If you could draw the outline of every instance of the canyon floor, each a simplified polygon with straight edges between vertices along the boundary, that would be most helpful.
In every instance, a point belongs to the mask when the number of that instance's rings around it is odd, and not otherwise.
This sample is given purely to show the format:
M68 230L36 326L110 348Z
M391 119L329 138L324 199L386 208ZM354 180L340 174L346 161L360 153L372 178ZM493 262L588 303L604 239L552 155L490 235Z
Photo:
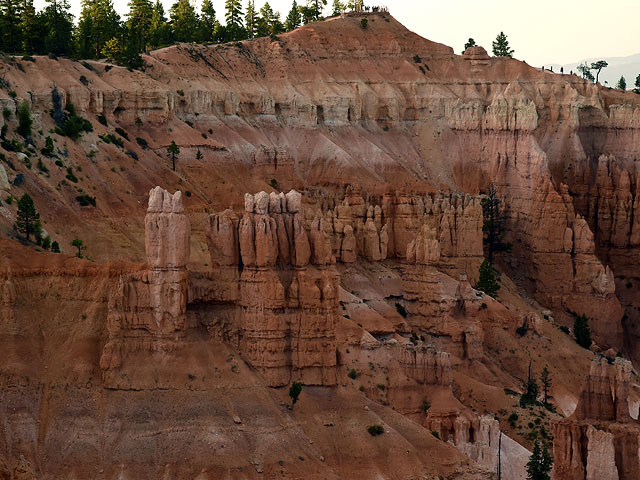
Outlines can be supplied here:
M640 380L640 95L596 85L576 76L540 71L519 60L489 56L483 47L471 47L459 56L449 47L420 38L385 12L337 16L281 35L222 45L179 44L144 55L144 69L131 71L105 61L8 57L0 58L0 126L7 126L0 155L0 479L352 479L497 479L522 480L535 440L545 443L553 454L555 480L628 480L640 478ZM482 202L492 184L498 192L509 251L495 256L500 288L495 299L474 289L485 253ZM19 237L14 229L18 199L27 192L33 199L45 232L63 251L55 254ZM538 378L546 366L552 379L548 405L519 401L529 374ZM578 346L572 334L575 315L587 316L593 342L589 349ZM32 136L17 134L17 106L26 101L33 117ZM76 139L64 134L78 116L91 123ZM302 393L293 407L288 393L293 381L302 383ZM174 140L180 149L174 170L167 148ZM81 239L86 248L78 259L72 240ZM48 136L53 140L53 153L41 153Z

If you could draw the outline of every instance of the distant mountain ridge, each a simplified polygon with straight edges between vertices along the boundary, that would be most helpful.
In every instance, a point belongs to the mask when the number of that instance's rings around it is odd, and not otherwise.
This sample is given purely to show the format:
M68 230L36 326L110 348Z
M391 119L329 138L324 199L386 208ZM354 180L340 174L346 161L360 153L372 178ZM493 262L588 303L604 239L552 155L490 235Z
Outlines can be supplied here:
M601 84L605 85L605 81L612 87L616 85L621 76L625 77L627 85L627 89L633 88L636 77L640 74L640 53L623 57L597 57L585 59L578 62L567 64L550 63L545 65L545 68L553 67L553 72L559 72L561 67L564 67L564 72L568 73L571 71L576 72L578 65L584 62L590 63L600 60L605 60L610 65L601 71L599 80Z

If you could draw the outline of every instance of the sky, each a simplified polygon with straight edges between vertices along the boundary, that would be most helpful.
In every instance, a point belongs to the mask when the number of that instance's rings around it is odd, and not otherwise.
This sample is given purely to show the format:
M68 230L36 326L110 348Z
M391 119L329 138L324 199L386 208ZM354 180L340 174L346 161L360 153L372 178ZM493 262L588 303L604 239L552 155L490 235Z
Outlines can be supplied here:
M514 52L514 56L534 66L541 66L547 63L566 64L594 57L619 57L640 53L640 0L617 0L611 4L598 0L538 0L534 3L510 0L397 0L380 0L380 4L388 6L391 14L406 27L424 37L453 47L459 54L469 36L490 52L492 42L500 31L504 31ZM291 0L271 0L270 4L274 10L278 10L283 20L291 6ZM122 15L128 11L127 0L113 0L117 11ZM212 0L219 19L224 17L224 0ZM80 0L70 0L73 13L77 16L80 11ZM174 0L162 0L167 12ZM378 0L365 0L365 5L378 5ZM45 0L34 0L39 9L45 4ZM256 7L262 6L264 0L255 0ZM330 14L331 0L324 14ZM191 0L196 2L199 9L200 0Z

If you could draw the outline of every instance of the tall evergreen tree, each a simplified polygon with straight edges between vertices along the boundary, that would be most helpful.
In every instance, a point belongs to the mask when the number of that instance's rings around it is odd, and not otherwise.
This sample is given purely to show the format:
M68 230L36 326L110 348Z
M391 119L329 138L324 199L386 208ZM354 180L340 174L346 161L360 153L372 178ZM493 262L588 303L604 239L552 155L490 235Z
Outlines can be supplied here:
M490 263L486 258L481 265L479 271L479 279L474 288L483 292L492 297L494 297L497 295L497 291L501 288L496 279L495 271Z
M299 8L297 4L296 0L293 0L292 7L287 16L285 20L285 27L286 31L291 31L297 28L301 25L301 17Z
M77 51L80 56L84 58L98 58L101 54L103 48L106 42L114 38L119 38L121 31L120 18L113 6L111 0L82 0L82 8L80 18L76 30Z
M171 25L175 40L179 42L191 42L196 40L197 28L199 20L197 13L189 0L179 0L173 4L170 10Z
M526 466L527 474L527 480L550 480L549 472L550 472L553 464L553 460L547 449L545 444L541 444L537 439L534 444L534 448L529 461Z
M595 82L598 83L599 77L599 75L602 69L607 67L609 63L603 60L598 60L600 61L594 62L590 65L591 70L596 70L596 73Z
M616 88L623 90L623 91L626 90L627 84L626 85L626 80L624 76L621 76L616 85Z
M166 18L164 8L160 0L156 0L155 5L154 3L151 19L151 26L149 36L149 44L153 47L165 46L172 42L172 33L171 28Z
M509 43L506 36L504 32L500 32L496 39L492 44L494 56L498 57L500 56L513 58L514 50L510 48Z
M153 6L150 0L129 0L129 10L127 23L128 35L131 42L133 42L133 46L137 52L144 52L149 42L152 27L153 11Z
M44 9L45 36L44 40L46 53L52 53L56 55L69 55L73 53L73 43L72 39L73 33L73 16L70 12L70 6L67 0L47 0L48 5Z
M225 30L226 36L226 41L242 40L246 38L246 31L242 22L242 6L240 0L225 0L225 16L226 26Z
M491 184L488 189L488 195L481 201L483 212L483 225L482 229L485 235L483 239L488 251L488 259L489 263L493 264L493 257L494 253L507 251L511 251L511 244L503 242L502 236L504 231L502 215L500 208L501 201L498 197L497 190L494 184Z
M211 42L213 39L214 30L215 30L217 22L216 17L216 13L211 0L203 0L201 7L200 24L201 28L200 41L203 42Z
M32 199L26 192L18 201L17 219L15 225L16 230L20 234L25 235L26 240L29 241L32 233L37 237L41 233L41 228L39 218L40 216L35 207Z
M0 35L4 51L11 53L17 53L21 51L22 43L22 36L20 27L23 5L20 0L0 0L0 16L2 23L0 26Z
M177 144L172 139L172 141L168 148L167 149L168 154L171 156L172 162L172 168L174 172L176 169L176 160L180 152L180 150Z
M311 9L311 13L314 20L318 21L322 17L322 13L324 8L327 4L327 0L307 0L307 7Z
M549 394L550 389L552 384L550 373L547 367L545 366L541 374L540 378L540 382L542 386L543 394L543 402L546 406L548 404Z
M256 34L259 37L277 34L284 32L284 27L279 18L279 14L274 12L267 1L260 10L260 16L257 23Z
M590 348L592 342L588 322L588 318L583 314L581 315L576 315L574 321L574 336L578 344L584 348Z
M41 37L40 26L34 5L32 0L23 0L20 23L19 29L20 28L22 40L22 51L27 54L30 55L34 54Z
M245 16L245 22L248 38L253 38L256 36L260 20L255 9L255 4L254 0L249 0Z
M470 47L476 46L476 43L474 39L473 38L469 38L467 42L465 43L464 48L462 52L463 54L465 50Z

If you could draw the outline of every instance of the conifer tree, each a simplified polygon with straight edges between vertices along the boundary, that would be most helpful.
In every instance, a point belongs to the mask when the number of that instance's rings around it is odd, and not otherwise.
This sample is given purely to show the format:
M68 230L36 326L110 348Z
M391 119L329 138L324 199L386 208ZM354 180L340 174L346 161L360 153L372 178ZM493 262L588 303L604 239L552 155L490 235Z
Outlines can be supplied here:
M479 271L479 279L474 288L483 292L492 297L494 297L497 295L497 291L501 288L496 279L495 271L492 266L486 258L481 265Z
M32 199L26 192L18 201L17 219L15 224L15 228L19 234L24 235L27 241L30 241L30 234L39 235L41 230L40 222L39 220L40 216L35 207Z
M32 120L29 105L26 101L19 104L17 115L18 117L18 125L17 132L25 138L31 135Z
M639 73L635 80L635 88L634 90L636 93L640 93L640 75Z
M543 402L546 406L548 403L549 396L549 392L552 382L548 368L545 366L542 371L540 378L540 382L542 386L543 394Z
M332 10L332 16L339 16L344 10L345 12L345 5L339 0L335 0L333 1Z
M179 0L173 4L170 10L171 26L173 31L174 39L179 42L190 42L194 41L197 30L197 26L199 21L198 15L189 0Z
M590 65L591 70L596 70L595 84L596 83L598 83L599 77L599 73L600 75L602 69L607 67L609 63L603 60L598 60L600 61L594 62Z
M545 444L541 444L537 439L534 444L534 448L529 461L526 466L527 474L527 480L550 480L549 472L551 471L553 460L547 449Z
M246 31L242 22L242 6L240 0L225 0L225 17L226 25L225 29L226 41L231 41L246 39Z
M293 0L292 7L287 16L285 20L285 27L286 31L291 31L297 28L301 25L301 17L299 8L297 4L296 0Z
M80 18L76 30L76 36L78 48L78 54L83 58L99 58L106 42L114 38L119 38L121 33L120 18L113 6L111 0L82 0L82 8Z
M167 149L168 154L171 156L172 162L172 168L174 172L176 169L176 160L180 152L180 150L176 143L172 139L172 141L168 148Z
M324 8L327 4L327 0L307 0L307 6L310 10L313 20L318 21L322 17L322 13Z
M505 243L502 236L504 231L502 216L500 209L501 202L498 196L496 186L492 183L488 189L488 195L481 201L483 212L483 225L482 229L484 233L483 241L487 247L488 253L488 260L492 265L494 253L501 252L509 252L512 247L510 243Z
M289 395L292 401L292 408L298 400L300 394L302 390L302 385L300 382L296 382L294 381L291 385L289 391Z
M70 12L70 6L67 0L47 0L47 5L43 13L44 17L45 31L46 32L44 40L46 53L52 53L56 55L70 55L73 51L73 17Z
M151 19L151 26L149 36L149 42L152 47L156 47L168 45L172 42L172 32L167 20L163 6L160 0L156 0L155 5L154 3Z
M581 315L576 315L574 321L574 336L578 344L584 348L590 348L592 342L588 322L588 318L583 314Z
M150 0L129 0L129 10L127 23L128 35L133 44L134 49L138 52L144 52L149 42L152 27L153 7Z
M258 26L260 20L255 9L255 4L254 0L249 0L247 7L245 18L245 22L248 38L252 38L256 37Z
M22 51L28 55L34 54L41 37L40 27L33 2L33 0L24 0L21 15L20 23L19 27L21 32L22 46Z
M200 20L201 29L200 42L211 42L213 39L214 30L215 30L217 22L216 17L216 13L211 0L203 0L201 7L201 11Z
M504 32L500 32L496 39L492 44L494 56L498 57L500 56L513 58L514 50L510 48L509 43L506 36Z
M626 80L624 76L621 76L616 85L616 88L623 90L623 91L626 90L627 84L626 85Z
M476 43L474 39L473 38L469 38L467 42L465 43L464 48L462 52L463 54L465 50L470 47L476 46Z
M260 16L258 19L256 34L259 37L281 33L284 31L284 27L280 21L277 12L275 14L267 1L260 10Z
M0 26L0 33L1 41L4 51L11 53L16 53L20 52L22 45L22 37L20 25L23 7L21 0L0 0L0 18L3 22Z
M593 81L595 81L595 78L591 72L591 67L585 62L577 66L577 70L583 75L583 78Z

